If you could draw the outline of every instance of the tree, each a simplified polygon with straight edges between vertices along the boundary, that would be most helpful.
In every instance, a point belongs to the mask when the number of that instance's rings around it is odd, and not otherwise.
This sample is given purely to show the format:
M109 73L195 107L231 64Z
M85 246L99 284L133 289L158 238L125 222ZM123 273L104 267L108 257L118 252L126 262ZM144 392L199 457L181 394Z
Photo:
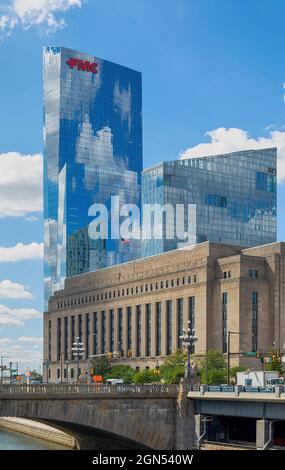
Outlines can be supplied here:
M187 354L180 349L179 349L167 357L163 364L160 368L160 374L163 381L167 384L178 384L182 378L185 374L185 367L187 360Z
M132 383L134 374L135 372L131 367L127 365L119 364L120 365L116 365L112 366L110 372L107 373L105 378L108 379L114 378L121 379L126 383Z
M93 368L94 375L100 375L104 377L104 376L110 372L111 368L110 362L108 357L106 356L100 356L102 357L97 357L93 359L91 363L91 367Z
M230 377L232 381L233 379L236 384L236 376L238 372L243 372L247 370L247 367L243 366L235 366L237 367L232 367L230 370Z
M34 369L35 370L31 371L30 379L32 380L41 381L43 380L43 378L41 374L37 371Z
M207 373L208 369L208 385L219 385L227 382L227 363L225 358L223 354L216 350L209 350L206 358L202 361L201 366L201 371L202 383L206 383Z
M137 384L144 384L158 382L160 381L160 375L155 372L157 371L146 369L142 371L135 372L133 378L133 382Z
M270 363L265 365L265 370L268 371L277 371L281 374L283 374L284 370L283 369L283 363L281 361L277 361L277 362Z

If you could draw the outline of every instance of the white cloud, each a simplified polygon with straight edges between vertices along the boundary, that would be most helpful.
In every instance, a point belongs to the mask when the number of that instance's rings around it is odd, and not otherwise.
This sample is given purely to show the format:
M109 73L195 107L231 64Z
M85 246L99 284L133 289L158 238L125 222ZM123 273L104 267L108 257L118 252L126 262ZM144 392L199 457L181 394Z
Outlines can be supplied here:
M11 308L0 304L0 325L7 326L23 326L25 321L37 318L41 316L40 312L34 309L20 308Z
M6 280L0 281L0 298L3 299L32 299L33 297L31 293L27 290L25 288L23 285L17 283L13 283L13 282L7 279Z
M30 212L37 212L42 211L43 204L42 191L43 167L41 154L29 155L24 155L14 152L0 154L0 217L10 216L14 217L23 216Z
M183 151L180 156L182 158L188 158L201 156L214 155L226 153L243 150L257 149L273 147L277 147L278 151L278 182L281 183L285 181L285 132L277 131L272 131L269 133L269 137L259 137L255 139L245 130L237 128L219 128L206 133L206 136L210 137L210 142L206 143L202 143Z
M37 345L42 344L43 340L43 338L41 337L27 337L23 336L18 338L18 341L24 343L31 343Z
M35 260L43 258L43 243L39 244L34 242L27 245L22 243L18 243L12 247L0 247L0 263L12 263L25 260Z
M74 7L80 8L85 0L10 0L6 6L0 6L0 39L10 36L16 27L22 27L25 31L33 27L39 27L41 32L52 33L66 26L66 24L62 15L65 12Z
M0 341L0 345L6 345L14 343L12 342L14 341L10 338L1 338Z

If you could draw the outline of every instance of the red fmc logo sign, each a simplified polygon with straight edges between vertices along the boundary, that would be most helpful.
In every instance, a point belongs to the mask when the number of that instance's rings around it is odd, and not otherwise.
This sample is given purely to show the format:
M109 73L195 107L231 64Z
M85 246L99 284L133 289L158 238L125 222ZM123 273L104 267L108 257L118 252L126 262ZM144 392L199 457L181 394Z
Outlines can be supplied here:
M98 64L94 62L92 63L88 61L84 61L79 59L73 58L69 58L69 60L65 63L72 69L74 69L76 66L78 71L79 70L89 72L96 74L98 73Z

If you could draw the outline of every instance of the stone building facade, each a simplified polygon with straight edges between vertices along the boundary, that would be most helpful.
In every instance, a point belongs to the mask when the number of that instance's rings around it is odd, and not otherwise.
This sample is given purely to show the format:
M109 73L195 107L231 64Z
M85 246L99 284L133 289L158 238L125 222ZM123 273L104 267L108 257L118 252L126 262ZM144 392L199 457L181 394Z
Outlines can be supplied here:
M252 367L260 367L259 361L253 357L244 357L243 353L260 350L268 351L274 346L283 352L285 339L285 243L276 243L245 249L235 246L206 242L200 244L66 279L64 290L58 291L50 298L48 311L44 313L44 355L46 380L68 382L76 379L78 365L72 354L73 344L79 336L85 350L79 365L81 370L88 370L90 356L115 352L122 356L113 361L129 364L136 368L154 367L161 364L166 356L181 346L180 335L189 322L198 338L192 356L201 359L207 350L216 349L227 353L229 332L230 340L231 365L242 364Z

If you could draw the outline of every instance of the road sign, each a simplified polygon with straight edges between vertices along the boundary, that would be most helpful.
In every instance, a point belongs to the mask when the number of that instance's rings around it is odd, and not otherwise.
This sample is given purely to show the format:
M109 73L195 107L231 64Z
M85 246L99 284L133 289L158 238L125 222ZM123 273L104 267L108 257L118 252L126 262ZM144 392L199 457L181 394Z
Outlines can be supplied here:
M245 357L256 357L256 352L246 352L242 355Z

